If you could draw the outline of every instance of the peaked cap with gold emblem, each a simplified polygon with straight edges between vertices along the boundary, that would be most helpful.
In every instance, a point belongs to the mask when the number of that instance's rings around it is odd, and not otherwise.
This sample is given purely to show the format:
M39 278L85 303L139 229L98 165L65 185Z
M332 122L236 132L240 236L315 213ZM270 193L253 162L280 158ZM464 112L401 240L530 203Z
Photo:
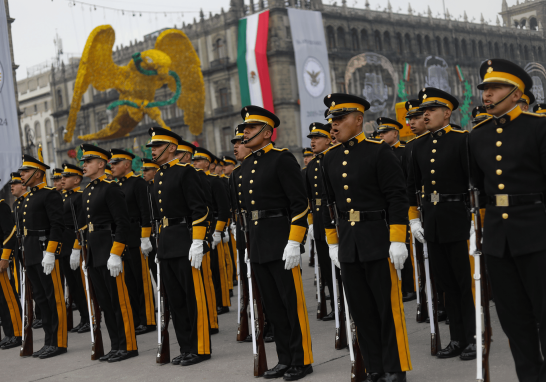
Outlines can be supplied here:
M280 121L278 117L273 113L259 106L250 105L242 108L241 111L241 116L244 120L243 125L254 124L266 124L273 128L280 126Z
M531 89L533 84L530 75L522 68L518 65L508 60L502 59L490 59L483 62L480 68L480 77L482 78L482 82L477 87L478 89L483 90L486 84L493 83L511 85L515 86L524 93L526 89Z
M324 103L328 108L328 115L324 118L328 119L345 115L358 111L363 113L370 108L370 103L364 98L358 96L342 93L333 93L328 95L323 99Z
M419 110L424 112L425 109L433 107L446 107L453 111L457 109L459 104L458 100L450 94L440 89L432 87L428 87L422 89L419 93L419 99L420 103Z

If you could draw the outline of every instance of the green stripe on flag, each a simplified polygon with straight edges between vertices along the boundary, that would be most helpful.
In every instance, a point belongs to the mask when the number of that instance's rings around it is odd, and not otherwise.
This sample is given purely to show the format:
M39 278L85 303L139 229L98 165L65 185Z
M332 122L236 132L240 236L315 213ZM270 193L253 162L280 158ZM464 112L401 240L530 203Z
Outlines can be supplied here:
M249 88L248 77L247 71L248 72L246 60L246 34L247 18L239 20L238 31L238 43L237 62L239 78L241 99L242 105L243 107L251 104Z

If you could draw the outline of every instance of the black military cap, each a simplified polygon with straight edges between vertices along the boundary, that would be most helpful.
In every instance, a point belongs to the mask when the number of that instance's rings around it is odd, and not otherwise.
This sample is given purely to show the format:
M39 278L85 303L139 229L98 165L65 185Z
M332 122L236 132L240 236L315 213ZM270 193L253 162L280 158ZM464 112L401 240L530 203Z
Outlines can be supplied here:
M23 163L19 170L27 170L36 169L46 172L44 171L51 168L44 163L33 157L29 155L24 154L22 157Z
M535 97L533 93L528 89L525 89L524 94L523 92L522 96L518 102L522 102L528 104L526 105L530 105L534 103L535 101Z
M328 119L341 116L357 111L364 113L370 107L370 103L364 98L352 95L341 93L334 93L327 95L324 99L324 103L328 108L329 114L324 118Z
M229 156L225 156L224 155L223 160L225 163L225 165L237 165L238 162L237 161L235 158Z
M266 124L274 128L278 127L280 123L279 118L273 113L261 107L257 106L249 105L241 109L241 115L244 121L242 124L244 125L251 124Z
M472 114L473 120L471 122L475 124L481 122L486 119L492 116L490 115L492 114L488 114L486 109L485 106L478 106L474 108L473 107Z
M455 97L444 91L433 87L429 87L427 88L423 88L419 93L419 99L420 103L419 110L424 112L425 108L437 107L441 106L446 107L453 111L454 111L458 108L459 102Z
M144 171L145 171L153 169L155 170L159 169L159 165L155 163L152 159L145 158L141 158L142 164L141 170Z
M196 146L191 143L184 140L180 138L178 141L178 144L176 152L178 153L187 152L189 152L192 156L196 149Z
M105 174L112 176L111 166L108 164L106 164L105 169Z
M234 133L234 137L231 139L231 143L234 144L236 143L234 142L240 141L244 139L244 129L245 125L243 124L239 124L235 129Z
M219 158L217 156L213 155L213 163L220 166L224 166L223 161Z
M542 114L546 113L546 103L538 103L540 104L536 104L533 108L533 112L538 114Z
M51 180L52 179L60 179L62 178L62 174L63 170L59 168L56 168L52 170Z
M526 89L531 89L532 85L533 85L532 80L528 73L518 65L510 61L502 59L490 59L484 62L483 62L480 68L480 77L482 78L482 82L477 87L478 89L483 90L485 85L489 83L495 83L515 86L524 93Z
M80 147L83 153L82 157L81 157L80 161L84 161L84 160L96 158L101 159L107 161L110 159L110 155L109 151L108 151L97 146L96 146L89 144L81 144Z
M8 184L15 184L22 183L22 179L20 173L18 172L12 172L10 175L10 181L8 181Z
M408 100L405 104L405 108L407 111L406 118L423 114L423 111L419 109L420 101L417 99L410 99L412 100Z
M135 155L125 150L121 149L112 149L110 150L111 156L110 163L115 164L123 160L127 160L131 161L134 159Z
M203 159L209 161L210 163L214 163L214 155L209 151L203 148L199 147L197 147L193 155L193 160L199 159Z
M62 164L63 169L62 172L62 176L66 177L73 176L78 176L83 177L83 170L79 167L76 165L67 163L63 163L65 164Z
M310 133L306 136L309 138L314 137L312 136L331 138L330 131L331 127L330 123L324 124L318 122L314 122L310 124L309 129Z
M378 133L386 132L392 130L400 130L404 127L400 123L393 119L384 117L379 117L376 121L378 125Z
M303 148L302 151L303 156L305 157L309 156L313 156L314 154L311 148Z
M180 136L172 131L159 127L152 127L147 131L151 137L151 141L145 145L147 147L160 146L169 143L173 144L178 145L178 142L182 140Z

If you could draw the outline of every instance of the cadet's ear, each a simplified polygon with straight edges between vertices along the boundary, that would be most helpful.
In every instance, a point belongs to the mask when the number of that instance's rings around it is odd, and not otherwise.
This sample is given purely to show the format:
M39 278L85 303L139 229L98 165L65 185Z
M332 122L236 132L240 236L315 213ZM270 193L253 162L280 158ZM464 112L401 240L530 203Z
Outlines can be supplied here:
M452 110L448 108L444 108L446 109L445 112L445 119L449 119L450 118L452 114Z
M106 161L98 159L99 160L98 167L100 169L105 169L106 165Z
M170 146L169 144L168 151L169 153L173 153L176 152L177 148L177 145L171 144Z

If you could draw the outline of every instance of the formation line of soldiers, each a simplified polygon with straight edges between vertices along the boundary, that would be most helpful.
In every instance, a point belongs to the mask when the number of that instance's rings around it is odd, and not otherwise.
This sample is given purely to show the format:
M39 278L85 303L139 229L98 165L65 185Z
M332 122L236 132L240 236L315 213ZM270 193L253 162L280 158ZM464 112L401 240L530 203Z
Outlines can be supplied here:
M12 189L16 197L14 218L5 202L0 202L1 229L4 240L0 272L2 324L6 333L1 349L20 346L23 321L16 285L17 267L25 269L36 305L40 308L46 345L33 355L46 358L67 352L67 326L61 272L83 317L80 329L89 328L82 274L88 275L103 313L113 349L100 359L115 362L138 355L136 334L156 329L150 271L166 293L156 304L168 304L180 350L172 364L190 365L211 359L211 334L219 332L218 315L229 311L231 291L241 274L240 306L249 305L254 318L256 303L263 306L269 341L275 341L278 364L258 375L296 381L313 372L312 340L302 282L301 253L307 240L313 239L321 282L330 290L331 312L322 319L337 320L336 295L342 296L355 328L357 341L349 347L367 371L361 377L368 382L403 382L412 368L403 302L419 297L421 276L428 288L421 302L429 307L418 321L430 316L431 334L439 341L439 332L435 331L441 308L449 321L450 344L431 353L438 358L482 359L482 334L477 323L481 321L472 280L481 278L470 259L484 255L486 267L480 274L491 284L501 325L508 338L519 381L545 381L546 367L541 352L546 352L544 300L546 288L540 272L546 267L546 213L543 205L546 188L546 105L535 105L533 114L522 110L534 102L531 77L521 68L508 60L489 59L480 66L483 106L473 109L474 128L471 134L450 122L459 100L439 88L423 87L417 99L406 102L406 118L415 138L403 144L400 140L401 122L383 117L377 119L379 140L363 133L364 116L371 104L362 97L339 93L324 97L326 123L314 122L309 127L310 149L304 149L306 167L302 172L292 152L275 147L272 137L281 122L275 114L257 106L244 106L233 140L235 158L217 159L210 151L193 145L169 130L154 126L149 132L153 160L143 159L143 180L131 172L132 153L83 144L83 170L67 163L62 170L62 194L47 186L43 179L47 165L25 154L20 172L12 174ZM86 259L81 257L81 247L73 231L79 227L85 232ZM479 190L479 208L469 205L471 184ZM253 279L262 300L247 298ZM17 236L25 256L13 262ZM109 162L117 182L109 181L105 172ZM78 188L84 175L91 181L83 191ZM477 236L481 233L474 222L483 222L483 245ZM426 273L416 254L425 253ZM78 213L71 220L68 207Z

